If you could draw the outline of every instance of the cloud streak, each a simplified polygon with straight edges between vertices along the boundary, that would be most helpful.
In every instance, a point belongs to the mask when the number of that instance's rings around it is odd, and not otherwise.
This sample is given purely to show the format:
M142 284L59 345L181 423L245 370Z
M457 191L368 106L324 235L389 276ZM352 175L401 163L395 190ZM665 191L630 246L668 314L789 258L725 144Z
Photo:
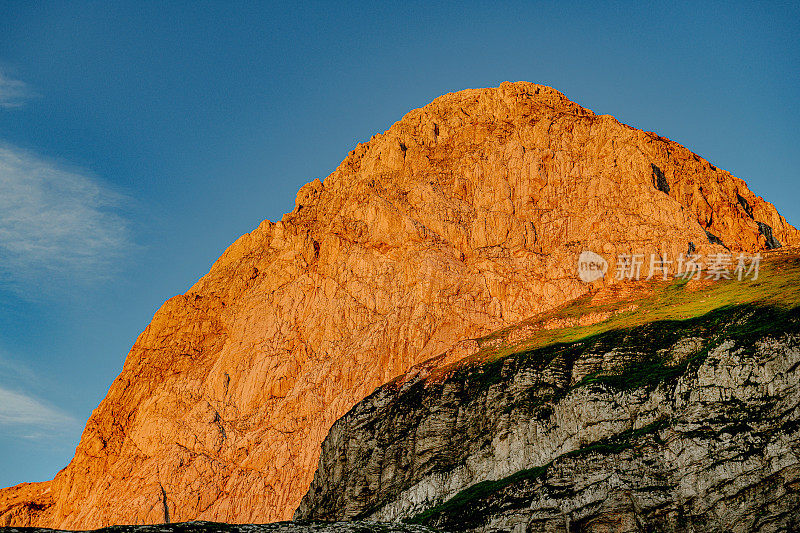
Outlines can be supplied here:
M5 108L12 108L21 107L27 100L33 96L27 84L19 80L15 80L7 77L0 71L0 107Z
M17 362L0 352L0 436L18 438L45 443L69 436L73 437L81 428L80 421L72 415L54 406L31 391L31 389L46 390L41 377L25 364Z
M35 280L41 281L50 276L75 280L92 281L106 276L109 265L129 245L127 222L118 212L123 199L87 173L63 168L29 152L8 145L0 144L0 285Z
M35 397L0 386L0 426L24 426L28 429L58 430L73 427L78 423L74 417L46 404Z

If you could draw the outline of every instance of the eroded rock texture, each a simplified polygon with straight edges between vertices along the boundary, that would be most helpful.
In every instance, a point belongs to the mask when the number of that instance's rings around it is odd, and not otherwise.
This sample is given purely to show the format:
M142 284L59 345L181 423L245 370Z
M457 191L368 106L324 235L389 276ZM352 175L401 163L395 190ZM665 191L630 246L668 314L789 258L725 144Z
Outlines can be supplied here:
M800 526L800 310L744 306L723 309L693 320L657 322L629 329L615 330L574 342L521 352L493 362L454 368L443 379L427 380L420 374L382 386L335 424L323 446L319 470L296 515L301 518L334 519L357 518L419 522L447 531L506 532L716 532L797 531Z
M200 519L231 522L265 522L290 517L311 482L321 443L334 421L378 386L462 339L479 336L585 293L590 288L576 278L577 255L589 248L613 260L618 253L685 252L691 248L704 253L728 249L752 251L799 242L798 232L741 181L675 143L584 109L551 88L527 83L505 83L498 88L463 91L442 96L424 108L410 112L386 132L355 148L330 177L301 187L294 210L277 223L267 221L237 240L191 290L166 302L134 344L121 373L89 420L72 462L50 482L20 486L0 492L0 524L90 528L119 523L148 523Z

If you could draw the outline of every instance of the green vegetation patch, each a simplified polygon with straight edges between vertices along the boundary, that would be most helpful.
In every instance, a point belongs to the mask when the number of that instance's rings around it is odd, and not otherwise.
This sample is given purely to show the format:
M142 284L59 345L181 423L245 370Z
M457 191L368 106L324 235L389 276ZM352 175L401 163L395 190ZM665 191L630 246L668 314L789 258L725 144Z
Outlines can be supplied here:
M461 511L469 504L496 493L513 484L526 480L534 480L544 475L551 464L549 463L540 467L522 470L503 479L494 481L488 480L473 485L457 493L454 497L411 518L403 520L405 523L418 524L425 524L439 515Z

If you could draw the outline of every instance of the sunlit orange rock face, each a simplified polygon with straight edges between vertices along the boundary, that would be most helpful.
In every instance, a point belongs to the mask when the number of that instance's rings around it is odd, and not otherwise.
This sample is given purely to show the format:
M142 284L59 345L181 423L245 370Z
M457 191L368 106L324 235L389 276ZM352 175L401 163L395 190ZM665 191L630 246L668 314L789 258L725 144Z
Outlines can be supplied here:
M76 529L123 523L149 523L198 519L232 522L263 522L290 518L313 478L321 443L332 423L379 385L463 340L482 335L580 296L600 284L613 283L614 259L622 253L666 253L672 258L692 248L703 254L728 250L753 252L781 244L800 244L800 235L766 202L749 191L745 183L670 140L623 125L608 115L600 116L572 102L554 89L528 83L503 83L499 88L468 90L446 95L408 114L387 131L358 146L322 184L318 179L300 188L294 210L277 223L267 221L237 240L190 291L167 301L135 343L120 374L88 422L72 462L51 481L0 490L0 525L35 525ZM600 253L612 263L606 279L589 286L577 278L577 257L584 249Z

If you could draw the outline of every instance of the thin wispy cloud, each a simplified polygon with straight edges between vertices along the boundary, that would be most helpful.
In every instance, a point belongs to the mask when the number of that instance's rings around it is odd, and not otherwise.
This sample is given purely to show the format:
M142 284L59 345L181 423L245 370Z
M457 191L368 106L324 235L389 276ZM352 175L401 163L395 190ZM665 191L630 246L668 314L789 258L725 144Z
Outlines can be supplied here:
M0 107L5 108L14 108L22 106L34 95L26 83L22 81L13 79L0 72Z
M4 353L0 352L0 387L3 387L3 382L9 383L13 382L20 383L37 383L39 380L37 375L27 366L8 357Z
M25 364L15 360L0 351L0 435L16 437L43 442L49 442L67 436L74 436L75 432L80 430L80 422L76 417L54 406L35 392L45 390L48 379L44 379Z
M62 280L93 281L108 276L108 268L129 243L126 219L118 213L124 198L109 189L88 173L63 168L35 154L7 145L0 144L0 285L13 285L20 282L43 281L52 276Z
M79 422L72 416L30 395L0 386L0 426L15 426L17 430L22 430L25 435L36 435L36 429L58 430L72 428Z

